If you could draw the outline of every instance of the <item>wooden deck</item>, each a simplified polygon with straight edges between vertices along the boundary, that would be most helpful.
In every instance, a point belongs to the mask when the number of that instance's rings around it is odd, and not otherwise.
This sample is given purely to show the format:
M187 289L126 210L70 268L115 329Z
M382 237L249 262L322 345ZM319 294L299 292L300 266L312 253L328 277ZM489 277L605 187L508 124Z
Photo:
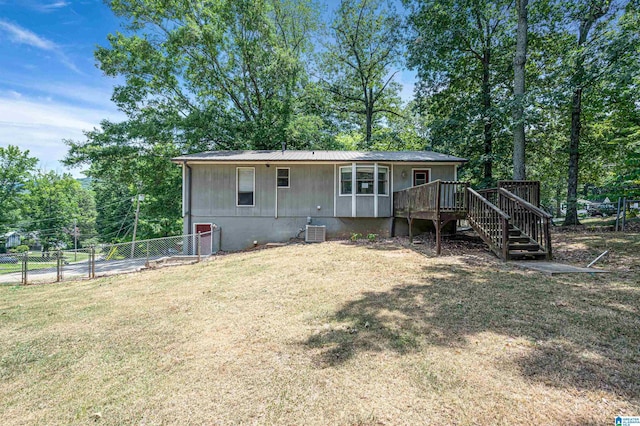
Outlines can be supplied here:
M447 223L460 219L466 219L496 255L505 260L520 257L551 258L550 223L551 216L539 208L540 186L538 181L500 181L497 188L478 191L473 191L466 182L436 180L429 183L394 192L394 217L405 218L408 222L410 240L413 236L413 219L424 219L433 221L436 232L436 250L439 255L441 251L441 230Z
M467 218L468 204L467 189L470 185L466 182L437 180L429 183L394 192L394 216L406 218L408 222L410 239L413 239L413 219L426 219L434 222L436 233L437 253L440 254L441 248L441 239L440 234L443 227L451 221Z

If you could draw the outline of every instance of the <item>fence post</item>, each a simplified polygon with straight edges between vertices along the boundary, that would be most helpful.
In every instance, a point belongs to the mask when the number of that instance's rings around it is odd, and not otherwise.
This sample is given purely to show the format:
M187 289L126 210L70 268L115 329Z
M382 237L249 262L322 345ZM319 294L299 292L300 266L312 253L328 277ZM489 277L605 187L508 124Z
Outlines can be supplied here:
M57 277L56 282L58 282L62 281L62 258L61 251L59 250L57 250L56 254L57 260L56 265L57 263Z
M150 244L148 240L146 243L146 259L145 266L148 267L149 267L149 255L150 251L149 244Z
M22 284L26 286L28 279L28 252L26 252L23 257L22 262Z
M623 199L623 209L622 224L621 231L624 232L625 232L626 224L626 217L627 203L627 199L625 196Z
M198 232L196 238L196 243L197 257L197 261L200 262L201 260L201 250L200 243L201 237L200 232Z
M92 246L90 250L90 262L91 278L95 278L95 246Z

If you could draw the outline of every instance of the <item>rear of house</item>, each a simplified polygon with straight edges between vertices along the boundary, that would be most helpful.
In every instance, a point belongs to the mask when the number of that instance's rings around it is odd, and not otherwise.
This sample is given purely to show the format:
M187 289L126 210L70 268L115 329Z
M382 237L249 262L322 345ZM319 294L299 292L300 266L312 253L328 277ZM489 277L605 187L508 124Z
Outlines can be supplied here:
M286 241L302 234L308 224L325 226L327 238L345 237L355 233L389 236L393 234L393 192L436 180L457 180L457 169L466 159L427 151L379 152L335 151L286 151L214 151L177 157L172 160L183 167L183 212L185 234L209 231L214 226L221 230L220 247L212 248L228 251L239 250L258 243Z

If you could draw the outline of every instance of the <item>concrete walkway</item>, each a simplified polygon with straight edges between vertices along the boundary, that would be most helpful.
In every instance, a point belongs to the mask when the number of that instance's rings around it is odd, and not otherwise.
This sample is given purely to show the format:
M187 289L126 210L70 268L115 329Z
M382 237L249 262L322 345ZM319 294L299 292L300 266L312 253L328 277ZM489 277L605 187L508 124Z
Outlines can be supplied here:
M554 262L542 261L514 261L513 264L528 269L553 275L562 274L587 273L609 273L610 271L600 269L592 268L578 267Z

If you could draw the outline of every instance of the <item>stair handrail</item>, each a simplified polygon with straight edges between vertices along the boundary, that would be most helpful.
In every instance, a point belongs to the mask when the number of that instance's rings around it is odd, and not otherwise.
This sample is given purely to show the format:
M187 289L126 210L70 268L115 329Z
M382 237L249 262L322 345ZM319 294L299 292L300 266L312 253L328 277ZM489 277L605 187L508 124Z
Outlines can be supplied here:
M505 260L509 260L509 253L508 249L509 241L509 223L511 217L489 201L472 188L468 187L467 190L470 195L468 202L468 217L470 224L475 225L476 230L485 241L497 255ZM491 212L498 220L491 221L493 228L487 228L478 217L475 217L475 212L471 205L473 205L472 198L476 198L483 204L484 208Z
M498 191L500 194L512 199L520 204L527 209L544 218L550 219L553 217L549 213L534 205L520 197L507 190L503 188L499 188Z
M539 244L541 249L545 252L548 259L552 257L550 226L550 220L553 216L520 197L503 188L499 188L498 192L500 197L504 197L514 202L517 206L530 213L536 218L535 223L529 220L526 220L526 216L519 214L512 215L512 221L513 225L518 227L523 234L535 241ZM503 207L503 202L500 200L500 207Z

